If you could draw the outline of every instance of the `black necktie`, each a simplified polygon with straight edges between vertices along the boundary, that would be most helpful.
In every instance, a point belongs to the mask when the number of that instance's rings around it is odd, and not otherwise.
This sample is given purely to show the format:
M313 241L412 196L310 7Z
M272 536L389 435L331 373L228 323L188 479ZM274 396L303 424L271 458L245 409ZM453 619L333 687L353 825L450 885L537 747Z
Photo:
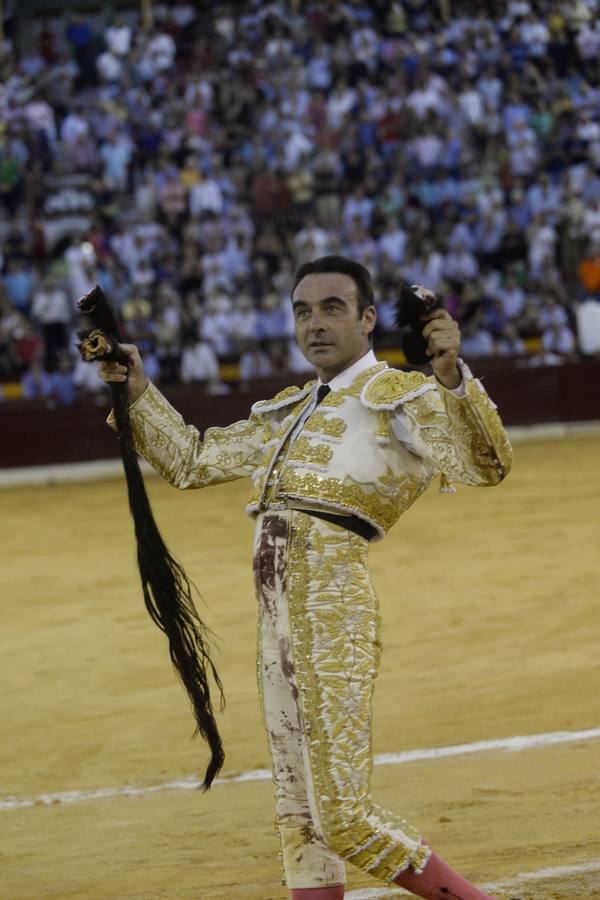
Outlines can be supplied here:
M331 390L328 384L323 384L318 388L317 395L317 404L318 406Z

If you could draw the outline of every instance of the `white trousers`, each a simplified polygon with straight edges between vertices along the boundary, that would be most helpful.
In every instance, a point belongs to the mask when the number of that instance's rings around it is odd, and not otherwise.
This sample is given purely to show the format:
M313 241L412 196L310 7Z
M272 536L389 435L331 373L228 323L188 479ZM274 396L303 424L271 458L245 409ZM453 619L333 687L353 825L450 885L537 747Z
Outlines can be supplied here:
M310 888L345 883L344 859L386 882L410 867L421 873L431 853L416 829L403 818L378 807L371 800L372 749L371 736L371 700L381 656L381 625L377 601L368 572L368 542L346 529L296 510L265 512L258 517L254 552L254 575L259 606L258 681L276 788L276 819L286 883L289 888Z

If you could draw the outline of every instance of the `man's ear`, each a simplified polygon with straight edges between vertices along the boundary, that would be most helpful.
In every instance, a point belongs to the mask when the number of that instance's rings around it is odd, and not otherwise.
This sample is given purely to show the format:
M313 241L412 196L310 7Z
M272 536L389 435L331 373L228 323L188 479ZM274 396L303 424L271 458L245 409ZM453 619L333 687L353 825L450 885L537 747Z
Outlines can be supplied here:
M371 333L374 329L377 317L376 307L372 305L363 309L362 318L366 324L371 326L369 333Z

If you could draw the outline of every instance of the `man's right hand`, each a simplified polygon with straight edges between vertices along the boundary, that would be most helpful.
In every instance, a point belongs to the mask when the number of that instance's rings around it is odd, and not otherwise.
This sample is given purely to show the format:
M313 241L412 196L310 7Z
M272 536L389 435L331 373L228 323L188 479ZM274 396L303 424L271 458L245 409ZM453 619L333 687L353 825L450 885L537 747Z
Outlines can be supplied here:
M119 348L123 355L127 357L127 366L117 362L100 362L98 369L98 374L106 383L115 382L127 382L128 399L130 405L134 403L146 389L149 383L144 371L143 364L137 347L132 344L118 344Z

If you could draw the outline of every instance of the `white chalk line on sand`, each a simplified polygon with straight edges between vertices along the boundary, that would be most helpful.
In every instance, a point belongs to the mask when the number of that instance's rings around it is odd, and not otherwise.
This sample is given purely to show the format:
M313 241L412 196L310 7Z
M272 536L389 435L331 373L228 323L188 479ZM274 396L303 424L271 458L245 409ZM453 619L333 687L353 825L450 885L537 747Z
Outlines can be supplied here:
M496 882L489 882L479 885L481 889L488 891L509 890L515 890L528 883L550 879L561 879L569 876L600 872L600 860L588 862L519 873L510 879ZM385 900L402 897L413 896L398 888L385 887L385 888L360 889L346 893L346 900Z
M531 882L542 881L546 879L559 879L574 875L580 875L590 873L600 872L600 860L588 862L519 873L509 879L496 882L490 882L480 885L481 889L489 891L516 889L520 886ZM360 889L346 893L346 900L386 900L390 898L413 896L400 889L386 887L386 888Z
M512 737L437 748L426 748L394 753L376 754L374 765L400 765L417 761L440 759L462 755L497 750L516 752L532 748L600 738L600 727L576 731L564 731ZM79 790L41 794L32 798L6 797L0 800L0 811L14 810L41 805L63 804L68 805L88 800L116 797L137 797L167 790L197 790L202 782L196 775L156 785L148 786L128 785L87 790ZM214 785L223 785L246 782L270 780L272 771L266 769L258 769L215 779Z

